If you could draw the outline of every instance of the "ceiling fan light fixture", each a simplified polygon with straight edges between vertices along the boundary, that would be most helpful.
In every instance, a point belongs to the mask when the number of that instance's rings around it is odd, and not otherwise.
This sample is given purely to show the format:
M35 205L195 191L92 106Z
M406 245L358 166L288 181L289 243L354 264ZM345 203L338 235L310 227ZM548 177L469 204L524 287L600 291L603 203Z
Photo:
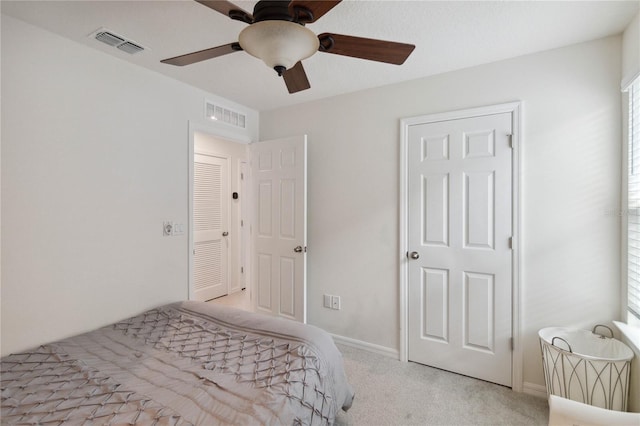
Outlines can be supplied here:
M281 74L283 69L290 69L298 62L311 56L318 51L319 41L314 32L301 25L293 22L279 20L257 22L245 28L239 35L239 43L243 50L255 57L260 59L268 66Z
M165 59L160 62L177 66L182 66L200 62L243 50L262 61L282 78L290 94L311 88L302 61L318 51L325 53L356 58L397 65L402 65L415 48L415 45L332 33L317 34L306 28L304 24L313 23L337 6L343 0L260 0L255 3L253 15L234 5L230 0L195 0L199 3L234 20L241 21L249 25L239 34L238 41L219 46Z

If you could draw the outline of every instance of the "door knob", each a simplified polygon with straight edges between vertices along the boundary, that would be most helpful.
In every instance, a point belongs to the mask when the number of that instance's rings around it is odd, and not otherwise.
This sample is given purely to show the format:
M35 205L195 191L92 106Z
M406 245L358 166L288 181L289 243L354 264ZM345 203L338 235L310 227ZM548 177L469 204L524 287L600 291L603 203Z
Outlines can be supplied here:
M410 253L409 256L412 259L419 259L420 255L418 252L414 251Z
M223 231L225 232L222 232L222 236L228 236L228 232L227 231Z
M304 249L300 246L298 246L294 248L294 252L299 253L301 253L303 250Z

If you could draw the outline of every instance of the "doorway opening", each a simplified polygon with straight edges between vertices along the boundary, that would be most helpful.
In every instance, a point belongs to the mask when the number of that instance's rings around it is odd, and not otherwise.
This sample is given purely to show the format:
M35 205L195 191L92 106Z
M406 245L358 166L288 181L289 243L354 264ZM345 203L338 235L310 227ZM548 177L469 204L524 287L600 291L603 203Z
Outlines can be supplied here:
M188 299L206 301L242 292L249 297L251 310L306 323L306 212L306 170L307 136L303 135L257 142L229 140L218 135L215 130L190 123L189 154L189 278Z
M230 305L241 309L252 310L250 278L251 269L249 228L250 224L249 167L249 144L219 137L214 131L199 128L190 130L189 180L190 229L189 244L189 299Z

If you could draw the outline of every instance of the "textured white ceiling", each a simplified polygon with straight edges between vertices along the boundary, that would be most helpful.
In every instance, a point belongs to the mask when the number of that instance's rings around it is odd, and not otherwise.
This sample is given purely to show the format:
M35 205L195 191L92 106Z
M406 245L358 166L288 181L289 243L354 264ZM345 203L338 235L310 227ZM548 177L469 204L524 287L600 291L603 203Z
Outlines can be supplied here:
M621 33L639 10L640 1L344 1L315 23L307 26L316 33L329 32L415 44L416 48L404 65L397 66L322 53L318 53L303 62L312 89L289 95L283 81L260 61L242 51L184 67L177 67L159 63L162 59L237 41L238 34L246 26L191 0L161 1L0 1L2 12L114 56L153 70L258 110L266 110L336 95L423 77ZM130 55L96 41L88 36L102 26L149 49L136 55ZM251 12L256 1L236 0L235 4Z

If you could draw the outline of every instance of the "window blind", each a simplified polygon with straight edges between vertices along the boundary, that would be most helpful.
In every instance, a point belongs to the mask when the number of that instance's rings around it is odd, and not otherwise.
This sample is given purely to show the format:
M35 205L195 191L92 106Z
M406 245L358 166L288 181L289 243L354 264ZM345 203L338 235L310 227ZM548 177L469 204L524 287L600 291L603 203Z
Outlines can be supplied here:
M627 267L628 275L627 283L628 289L627 303L629 311L640 320L640 78L637 78L629 88L629 137L628 194L627 227L628 245L627 249L628 263Z

